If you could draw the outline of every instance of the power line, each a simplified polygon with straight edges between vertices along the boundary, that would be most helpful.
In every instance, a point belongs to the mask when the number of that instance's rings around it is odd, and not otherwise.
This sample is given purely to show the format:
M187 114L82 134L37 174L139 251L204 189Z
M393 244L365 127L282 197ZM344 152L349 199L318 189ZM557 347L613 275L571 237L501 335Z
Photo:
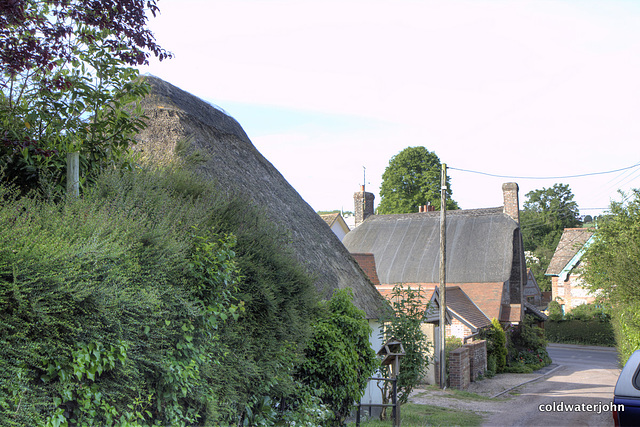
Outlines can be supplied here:
M626 167L618 169L608 171L596 172L574 175L566 176L544 177L520 176L512 176L492 174L484 172L470 170L457 168L453 167L449 167L450 170L454 170L464 172L478 174L492 177L514 179L546 180L549 179L564 179L584 177L591 176L607 174L628 170L640 166L640 162L631 166Z

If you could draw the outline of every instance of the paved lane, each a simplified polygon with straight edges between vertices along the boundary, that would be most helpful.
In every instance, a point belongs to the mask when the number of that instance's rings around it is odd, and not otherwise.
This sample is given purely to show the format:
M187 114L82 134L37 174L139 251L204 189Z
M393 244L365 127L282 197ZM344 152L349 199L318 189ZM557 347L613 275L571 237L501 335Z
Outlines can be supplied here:
M611 403L614 386L620 371L617 361L617 353L613 350L579 346L551 345L548 350L554 362L562 366L545 379L528 384L519 389L520 394L504 404L499 413L490 415L484 425L492 426L609 426L613 424L611 414L605 406ZM546 409L558 409L569 405L574 411L546 411Z

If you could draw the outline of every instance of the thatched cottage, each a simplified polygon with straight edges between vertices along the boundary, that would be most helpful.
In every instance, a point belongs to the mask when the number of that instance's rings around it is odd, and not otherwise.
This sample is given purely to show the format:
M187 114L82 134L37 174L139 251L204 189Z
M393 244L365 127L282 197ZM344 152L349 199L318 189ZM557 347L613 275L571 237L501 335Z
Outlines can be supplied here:
M293 252L301 264L315 279L315 285L322 297L329 298L335 289L349 288L353 289L355 306L365 311L368 319L378 319L388 305L329 227L303 199L270 162L258 152L238 122L221 110L194 96L156 77L145 77L152 87L151 93L141 103L148 119L148 127L138 135L139 142L135 148L155 161L168 162L180 154L175 152L177 145L188 145L184 151L204 153L203 162L197 168L204 177L216 181L229 195L237 195L260 207L268 218L290 233Z

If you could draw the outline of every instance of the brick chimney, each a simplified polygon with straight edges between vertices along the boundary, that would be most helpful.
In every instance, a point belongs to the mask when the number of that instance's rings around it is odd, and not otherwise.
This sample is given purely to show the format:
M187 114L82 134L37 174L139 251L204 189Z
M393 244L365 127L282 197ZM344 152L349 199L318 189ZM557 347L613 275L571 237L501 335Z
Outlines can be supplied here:
M361 187L361 191L354 193L354 207L355 225L356 227L362 223L369 216L374 214L374 201L375 197L373 193L365 192L365 187L363 184Z
M435 211L435 207L428 202L428 204L426 205L419 206L419 211L417 212L422 213L431 212Z
M512 218L519 224L519 198L518 194L519 190L518 184L513 182L508 183L504 183L502 186L504 201L503 212L508 215Z

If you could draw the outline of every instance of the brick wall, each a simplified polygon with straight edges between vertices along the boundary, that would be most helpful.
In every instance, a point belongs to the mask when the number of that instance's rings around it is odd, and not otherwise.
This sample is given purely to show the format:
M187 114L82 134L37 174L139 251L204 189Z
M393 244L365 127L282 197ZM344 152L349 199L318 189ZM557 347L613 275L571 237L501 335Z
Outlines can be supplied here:
M354 193L354 207L355 225L356 227L362 223L367 217L374 214L374 203L375 195L372 193L364 192L364 186L361 186L361 192Z
M450 352L449 357L449 385L451 388L455 388L463 390L468 388L470 381L469 347L464 346Z
M374 285L379 286L380 284L376 269L375 259L373 253L351 253L352 256L357 262L364 272L372 282Z
M469 349L470 381L472 382L476 381L478 377L482 375L486 372L487 366L487 357L486 340L478 340L464 345Z

